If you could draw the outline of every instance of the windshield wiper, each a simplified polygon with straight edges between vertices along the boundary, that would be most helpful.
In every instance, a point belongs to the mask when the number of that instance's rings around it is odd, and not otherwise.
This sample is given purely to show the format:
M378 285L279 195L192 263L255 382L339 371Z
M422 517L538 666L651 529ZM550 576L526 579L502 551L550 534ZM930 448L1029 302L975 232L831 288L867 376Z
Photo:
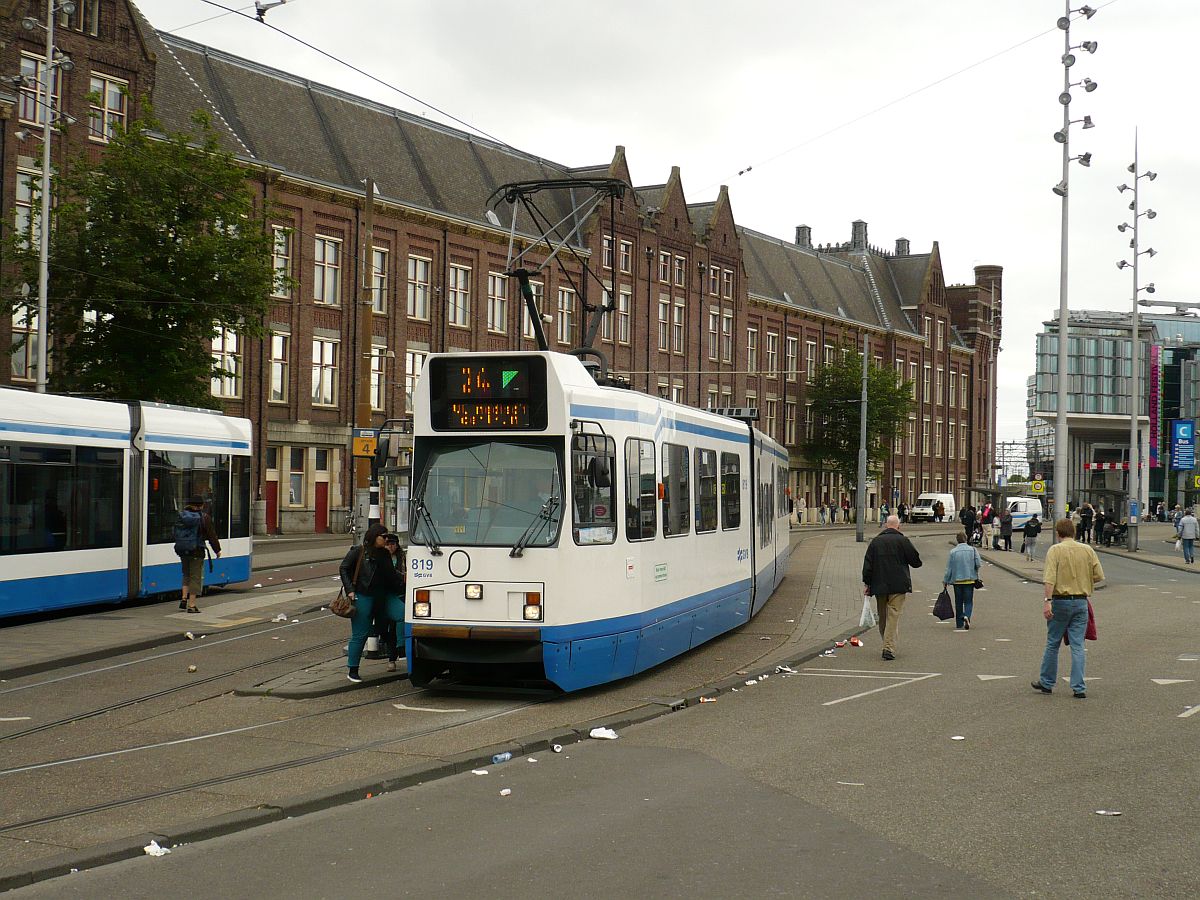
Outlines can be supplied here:
M424 522L428 535L427 545L432 555L437 556L443 555L440 546L440 537L433 522L432 516L422 498L414 501L414 511L418 519Z
M517 558L523 556L523 551L541 532L544 526L551 521L554 510L559 506L559 498L555 495L546 500L536 517L529 525L510 551L510 557Z

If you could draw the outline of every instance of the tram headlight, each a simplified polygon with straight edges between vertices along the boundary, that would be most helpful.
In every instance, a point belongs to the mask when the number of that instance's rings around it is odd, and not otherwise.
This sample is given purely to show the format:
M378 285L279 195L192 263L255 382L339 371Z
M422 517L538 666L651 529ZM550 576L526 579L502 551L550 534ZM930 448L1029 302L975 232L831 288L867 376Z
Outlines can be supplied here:
M427 618L431 617L431 606L428 590L419 590L415 592L415 597L413 607L413 614L414 618Z
M467 600L481 600L483 596L483 588L482 584L474 583L476 584L465 584L465 596Z
M527 621L541 621L543 617L541 603L541 595L537 592L527 592L525 596L525 602L523 610L523 618Z

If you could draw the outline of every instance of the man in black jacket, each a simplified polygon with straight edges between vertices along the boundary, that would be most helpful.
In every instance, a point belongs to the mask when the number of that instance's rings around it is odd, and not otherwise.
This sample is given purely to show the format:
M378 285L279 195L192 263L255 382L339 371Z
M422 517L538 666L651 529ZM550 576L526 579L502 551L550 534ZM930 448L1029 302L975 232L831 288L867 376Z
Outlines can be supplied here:
M909 539L900 532L900 524L898 516L888 516L885 529L869 543L863 562L862 577L865 595L874 595L877 603L878 625L883 641L882 659L894 660L899 618L906 597L912 590L910 568L919 568L922 564L919 554Z

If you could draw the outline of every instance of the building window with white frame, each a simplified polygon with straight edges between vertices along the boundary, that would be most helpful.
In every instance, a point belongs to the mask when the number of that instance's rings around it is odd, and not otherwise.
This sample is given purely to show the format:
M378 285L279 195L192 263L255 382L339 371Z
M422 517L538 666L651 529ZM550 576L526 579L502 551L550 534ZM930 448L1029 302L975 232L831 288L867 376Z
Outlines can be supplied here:
M963 376L960 380L961 401L960 405L962 409L968 409L968 380L965 372Z
M768 378L776 378L778 373L778 352L779 336L777 332L767 331L766 335L765 356L765 371Z
M797 403L788 401L790 402L785 402L785 444L792 445L796 444L797 410Z
M533 322L529 315L528 303L522 303L522 314L523 328L522 333L524 338L534 339L536 335ZM535 306L540 316L543 307L544 293L544 283L532 281L529 282Z
M342 240L318 235L314 240L314 301L319 304L336 306L340 304L341 264L340 265Z
M75 11L69 14L64 11L58 12L58 26L93 36L99 36L99 20L100 0L75 0Z
M619 240L619 262L620 272L626 274L631 274L632 270L632 242L625 240Z
M944 350L945 340L945 322L939 319L937 323L937 350L940 351Z
M931 366L927 364L923 367L924 377L922 387L922 397L924 403L929 403L931 398L931 391L932 375Z
M786 377L789 382L796 382L798 377L798 364L799 338L795 336L788 336L786 339L785 349L786 359Z
M378 314L386 314L387 310L388 264L389 252L387 248L374 247L372 251L372 279L371 283L372 299L372 311Z
M606 269L611 269L613 261L613 240L612 236L607 234L602 236L602 267Z
M605 311L602 315L600 330L600 337L602 342L609 343L613 343L614 337L614 320L615 310L612 303L612 290L606 287L602 291L602 305Z
M817 359L817 346L815 341L806 341L805 378L806 383L811 384L815 381L815 375Z
M432 259L424 257L409 255L408 260L408 282L407 313L409 318L424 320L429 320L429 303Z
M51 97L48 105L43 90L45 60L40 56L23 52L20 61L20 72L22 83L20 90L19 119L23 122L40 125L45 124L48 107L58 110L61 97L61 69L57 66L51 68Z
M371 346L370 359L370 404L372 410L382 411L385 407L386 361L387 352L386 346Z
M569 288L559 287L558 292L557 319L557 335L559 344L570 345L574 339L575 315L575 291Z
M936 419L934 425L934 452L935 458L941 458L943 450L943 423L941 419Z
M239 335L231 329L223 328L218 330L212 339L212 358L214 370L211 377L210 390L212 396L224 398L237 398L241 396L241 372Z
M338 353L338 340L315 338L313 342L312 373L312 404L318 406L335 406L337 399Z
M676 382L671 386L671 400L682 405L685 401L684 392L685 394L685 388L683 384Z
M106 143L114 137L119 129L123 132L127 123L128 82L98 73L93 72L90 79L89 136L91 140Z
M289 481L288 506L304 506L306 501L305 481L307 452L305 448L294 447L289 450Z
M668 251L660 251L659 255L658 280L663 283L670 283L672 254Z
M815 424L813 404L810 402L805 403L804 424L804 432L806 440L812 440L814 436L814 430Z
M733 313L725 310L722 314L722 361L727 363L732 362L733 356Z
M619 290L617 312L617 339L620 344L630 344L630 339L632 295L629 289L624 287Z
M411 349L406 351L405 358L405 412L411 414L413 409L413 398L416 384L421 374L428 353L424 351Z
M672 348L674 353L681 355L685 352L686 309L683 300L677 298L674 305L672 329Z
M14 216L15 232L22 247L39 246L41 238L40 226L41 218L40 183L41 175L39 170L18 167L16 180L14 202Z
M288 299L292 296L291 281L292 247L292 229L285 226L272 225L273 238L272 259L273 274L272 296L281 299Z
M710 384L707 391L708 399L708 410L716 409L718 405L718 391L715 385Z
M951 369L949 377L948 406L952 408L957 404L957 374L955 370Z
M658 304L658 349L662 351L669 351L669 346L670 313L671 307L670 299L666 297L660 297Z
M718 348L719 339L720 317L718 309L711 309L708 315L708 359L714 361L718 359L719 347Z
M916 450L916 423L914 418L909 418L906 424L906 436L907 454L911 456L915 454Z
M910 393L913 400L917 399L919 386L918 367L918 363L914 361L910 361L909 366Z
M962 461L968 459L967 446L968 429L966 428L964 422L964 426L960 428L959 437L959 446L960 450L959 457Z
M948 422L947 445L947 455L952 458L955 456L955 452L957 448L956 433L956 422L952 419Z
M447 320L449 325L464 328L470 326L470 307L471 269L465 266L451 265L448 272L447 295Z
M927 416L922 423L922 448L921 452L924 457L928 457L930 449L930 439L931 421Z
M774 439L777 437L775 427L776 427L777 403L777 399L767 398L764 402L764 421L765 425L764 430L768 435Z
M758 374L758 332L757 328L747 328L747 347L746 368L749 375L753 376Z
M709 279L709 294L715 297L720 295L721 269L710 264L708 269Z
M732 270L724 269L722 273L722 289L723 297L727 299L732 299L733 295L733 278L734 274Z
M746 395L746 401L745 406L752 410L757 410L758 404L757 393L753 391L748 391Z
M12 322L11 377L16 381L35 381L37 377L38 351L38 313L35 307L19 306L13 311Z
M823 346L823 365L828 366L832 364L834 356L834 347L828 343Z
M503 334L507 332L508 312L508 283L506 275L496 272L489 272L488 279L488 316L487 327L490 332Z
M938 365L936 372L936 391L934 397L934 402L939 404L943 402L945 396L943 391L944 385L944 368Z
M674 258L674 284L678 287L686 287L686 269L687 261L685 257L676 255Z
M270 372L269 401L275 403L286 403L289 396L290 362L289 355L291 341L289 334L278 332L272 332L270 339Z
M721 408L729 408L733 406L732 393L731 389L722 388L721 395Z
M923 316L923 335L926 345L929 346L932 338L932 316Z

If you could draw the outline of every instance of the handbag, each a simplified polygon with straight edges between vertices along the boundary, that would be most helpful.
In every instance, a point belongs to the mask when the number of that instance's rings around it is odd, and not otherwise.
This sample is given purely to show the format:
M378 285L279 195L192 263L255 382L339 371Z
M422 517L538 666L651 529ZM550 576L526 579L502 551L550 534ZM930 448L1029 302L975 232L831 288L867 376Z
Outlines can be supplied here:
M341 618L352 618L356 611L356 607L346 594L343 586L334 600L330 603L329 610ZM356 584L366 550L365 546L360 552L351 583Z
M981 579L977 578L974 582L973 587L978 590L984 588L984 583Z
M947 589L944 587L939 594L935 603L932 614L940 620L944 621L955 616L954 608Z

